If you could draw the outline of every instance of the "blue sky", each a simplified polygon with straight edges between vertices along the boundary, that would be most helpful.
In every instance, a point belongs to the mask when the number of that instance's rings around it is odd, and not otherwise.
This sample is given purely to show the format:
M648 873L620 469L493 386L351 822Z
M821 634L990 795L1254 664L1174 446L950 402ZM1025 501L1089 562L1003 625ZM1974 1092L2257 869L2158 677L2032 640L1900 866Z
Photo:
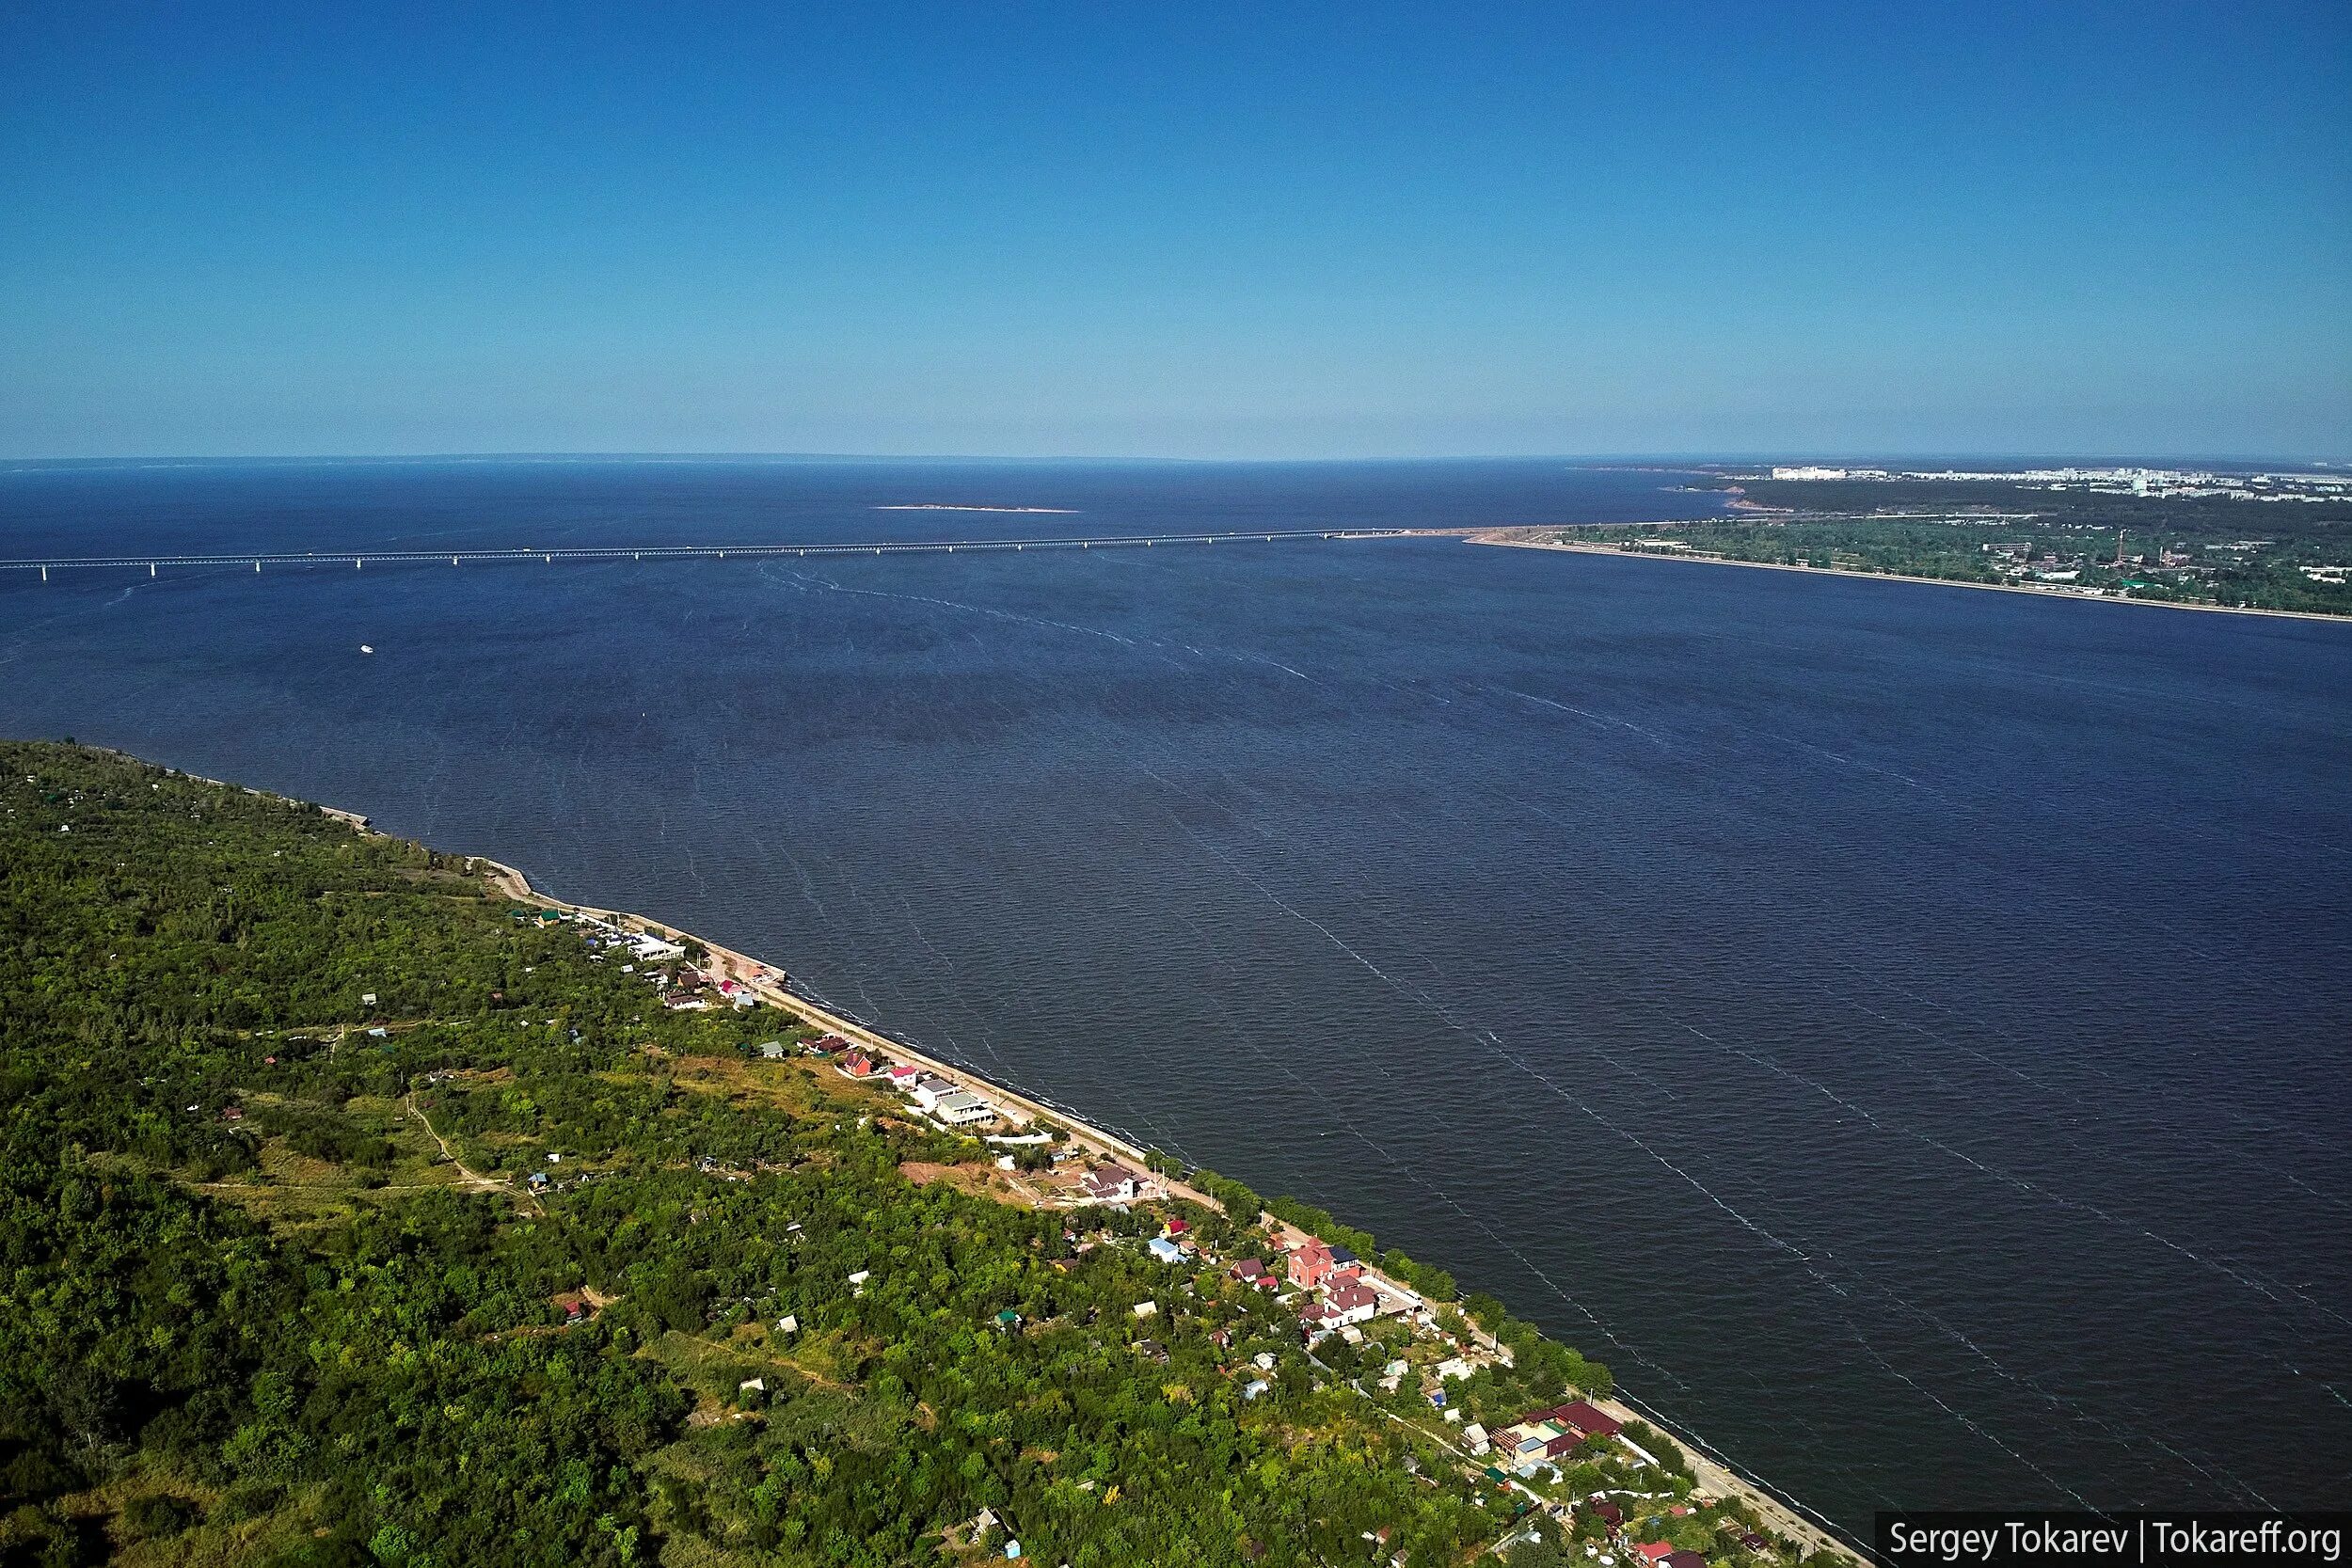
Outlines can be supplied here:
M959 7L16 6L0 10L0 452L17 456L566 451L721 451L1211 456L2002 452L2352 456L2352 6L2314 5L1072 6L977 3Z

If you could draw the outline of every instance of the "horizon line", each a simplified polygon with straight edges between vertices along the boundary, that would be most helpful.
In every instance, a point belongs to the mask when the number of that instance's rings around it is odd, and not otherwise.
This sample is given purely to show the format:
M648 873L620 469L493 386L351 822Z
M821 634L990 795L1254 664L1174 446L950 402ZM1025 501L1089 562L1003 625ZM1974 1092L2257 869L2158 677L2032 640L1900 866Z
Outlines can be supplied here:
M2208 464L2295 464L2323 468L2352 466L2345 458L2279 452L2130 452L1911 449L1867 451L1751 450L1593 452L1466 452L1433 454L1214 457L1148 454L1018 454L981 452L848 452L766 451L532 451L301 453L132 453L63 456L0 455L0 472L99 467L420 464L710 463L1091 465L1269 467L1337 465L1552 462L1580 466L1677 466L1697 468L1761 464L1871 466L1903 463L2146 466Z

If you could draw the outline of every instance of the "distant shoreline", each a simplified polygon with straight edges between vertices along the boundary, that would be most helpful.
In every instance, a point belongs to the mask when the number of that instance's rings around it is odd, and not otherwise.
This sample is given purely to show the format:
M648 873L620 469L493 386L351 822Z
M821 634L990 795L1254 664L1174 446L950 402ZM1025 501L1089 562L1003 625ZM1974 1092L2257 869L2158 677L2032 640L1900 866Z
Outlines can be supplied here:
M871 510L893 511L935 511L1029 515L1078 515L1078 509L1021 506L999 506L950 503L890 503L872 505Z
M1975 582L1909 574L1753 561L1710 554L1658 552L1602 544L1578 544L1556 540L1504 537L1502 530L1469 533L1467 544L1582 553L1618 558L1722 565L1949 588L2026 594L2047 599L2287 619L2339 625L2352 624L2352 615L2124 597L2077 592L2059 587Z

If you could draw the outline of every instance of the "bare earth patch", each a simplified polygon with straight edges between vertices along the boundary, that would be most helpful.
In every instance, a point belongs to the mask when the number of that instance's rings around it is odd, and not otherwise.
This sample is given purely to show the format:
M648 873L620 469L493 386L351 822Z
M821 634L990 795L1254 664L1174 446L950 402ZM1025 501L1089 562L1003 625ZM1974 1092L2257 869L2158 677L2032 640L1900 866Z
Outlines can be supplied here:
M919 1186L943 1180L966 1193L1033 1209L1038 1203L1038 1193L1025 1181L990 1164L969 1163L948 1165L913 1160L899 1164L899 1174Z

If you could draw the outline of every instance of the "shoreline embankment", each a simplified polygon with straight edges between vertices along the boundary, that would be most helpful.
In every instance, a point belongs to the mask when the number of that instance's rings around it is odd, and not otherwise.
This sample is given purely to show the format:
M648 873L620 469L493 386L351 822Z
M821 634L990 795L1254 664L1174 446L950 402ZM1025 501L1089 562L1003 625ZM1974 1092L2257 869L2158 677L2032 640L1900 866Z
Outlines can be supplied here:
M699 947L708 955L710 972L749 990L756 999L819 1029L946 1078L987 1099L1062 1128L1078 1147L1134 1165L1168 1193L1216 1210L1217 1200L1179 1180L1155 1171L1145 1149L1063 1109L1024 1094L959 1065L941 1060L788 990L787 971L735 949L639 913L572 903L542 892L517 868L478 854L468 858L494 885L519 902ZM1619 1422L1639 1420L1663 1433L1684 1450L1701 1492L1744 1500L1778 1533L1814 1551L1857 1556L1858 1548L1780 1494L1737 1471L1657 1415L1614 1396L1590 1402ZM1391 1291L1417 1300L1421 1293L1368 1265ZM376 832L364 816L321 807L367 832ZM1283 1234L1296 1229L1269 1212L1261 1213L1259 1222Z
M996 1084L962 1067L928 1054L788 990L787 971L721 943L641 914L579 904L557 898L533 886L521 870L484 856L471 856L470 863L485 872L492 882L519 902L599 921L617 927L698 947L709 956L710 974L744 988L763 1004L791 1014L807 1024L950 1079L1031 1118L1050 1121L1108 1156L1136 1164L1162 1183L1214 1207L1215 1200L1149 1170L1150 1154L1131 1141L1083 1121L1073 1113Z

